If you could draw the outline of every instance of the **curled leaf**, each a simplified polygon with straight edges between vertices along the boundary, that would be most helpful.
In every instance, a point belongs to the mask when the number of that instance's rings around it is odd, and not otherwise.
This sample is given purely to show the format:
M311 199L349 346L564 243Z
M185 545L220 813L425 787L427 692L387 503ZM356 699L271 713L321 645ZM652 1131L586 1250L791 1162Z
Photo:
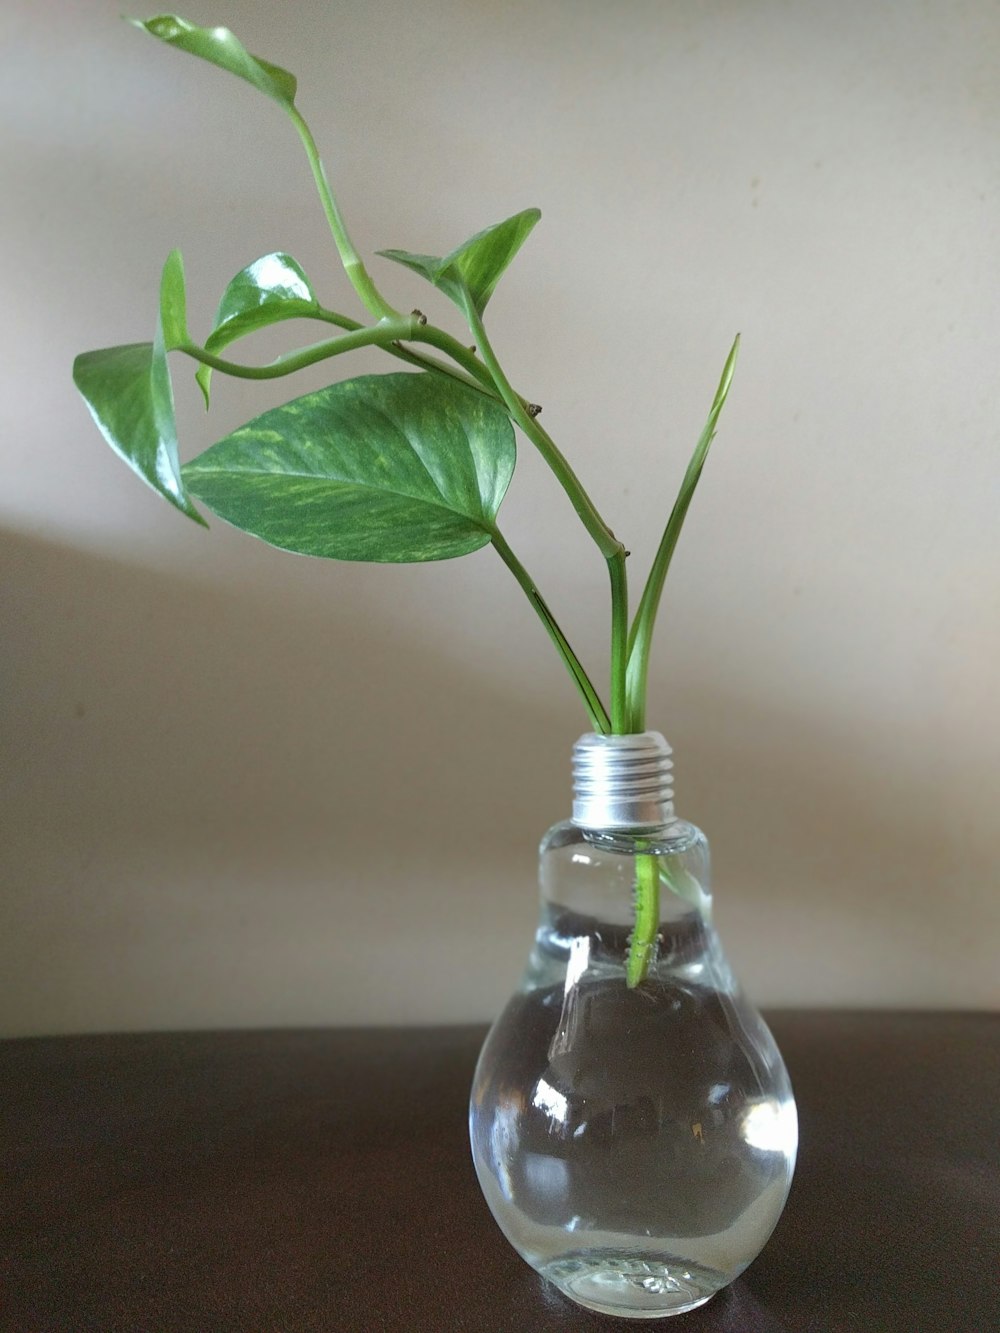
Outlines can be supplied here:
M288 71L250 53L228 28L220 27L200 27L178 16L167 14L144 20L129 20L136 26L171 46L201 58L243 79L286 108L293 106L297 88L296 78Z
M220 301L213 328L205 344L206 351L217 354L233 341L281 320L314 315L319 305L305 272L292 257L280 251L263 256L242 269L228 285ZM202 364L195 374L208 406L212 368Z
M174 250L165 263L161 281L160 310L154 341L94 350L77 356L73 370L73 379L101 433L117 454L152 488L196 522L206 525L184 487L179 460L173 398L166 351L186 339L183 269L179 252Z

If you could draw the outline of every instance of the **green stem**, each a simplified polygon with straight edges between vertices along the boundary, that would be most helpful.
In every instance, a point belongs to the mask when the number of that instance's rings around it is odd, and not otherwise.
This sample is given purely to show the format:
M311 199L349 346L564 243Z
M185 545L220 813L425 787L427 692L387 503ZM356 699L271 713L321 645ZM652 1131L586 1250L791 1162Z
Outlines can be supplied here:
M492 535L493 545L524 591L554 643L583 699L595 731L607 735L611 730L611 721L591 681L532 579L498 530L494 529Z
M428 371L447 376L499 402L498 396L494 390L460 368L449 364L435 357L416 352L398 343L386 346L384 350L407 363Z
M264 366L248 366L222 358L191 342L180 343L176 348L205 365L233 377L260 380L282 377L323 360L343 353L374 345L387 346L401 339L410 337L417 322L414 316L382 320L374 326L362 327L296 352L287 354Z
M453 338L439 330L420 325L419 316L413 315L414 324L407 341L421 341L440 348L461 364L453 366L437 358L416 352L398 342L381 343L384 351L408 364L454 379L499 401L499 397L484 367ZM352 331L362 329L363 325L340 314L321 307L310 317L323 320ZM464 356L458 358L449 343L455 343ZM428 334L441 334L440 340ZM468 365L468 372L460 367Z
M287 109L305 149L324 211L345 272L366 309L377 319L399 319L399 313L382 297L352 243L330 186L313 136L305 120L293 105Z
M629 949L626 967L627 986L632 989L645 979L655 954L659 922L659 887L660 883L658 857L654 854L640 854L635 857L635 925L629 941Z
M411 340L421 342L435 347L450 357L484 388L489 390L494 397L502 398L493 376L485 364L476 357L475 353L450 334L434 325L426 324L419 327Z
M499 401L499 396L486 375L487 384L483 382L483 375L474 376L435 357L419 353L399 343L390 341L380 345L390 355L420 369L434 372L456 380ZM295 318L324 322L352 333L360 332L368 327L348 316L318 305L312 310L296 311ZM423 332L418 316L414 316L407 330L407 337L416 336L417 331ZM342 346L337 340L326 344L331 349L330 356L351 348ZM441 345L451 354L446 334ZM199 350L205 355L196 359L203 359L211 354L204 349ZM437 345L435 339L421 339ZM280 365L285 366L286 362L282 360Z
M588 531L607 560L624 558L624 548L599 513L579 479L561 452L513 389L495 354L480 315L467 291L462 305L470 328L494 383L512 419L539 451L563 488Z
M608 566L611 582L612 621L611 634L611 719L613 734L624 734L631 730L627 704L626 681L628 621L628 600L626 564L624 554L608 559Z
M397 344L384 344L384 350L410 364L448 376L486 393L495 400L502 401L488 370L473 352L452 335L434 325L420 323L423 314L413 312L414 323L406 341L424 343L443 352L457 364L452 366L433 357L427 356ZM361 323L320 305L316 310L302 316L328 322L349 331L357 331L365 327Z
M586 528L608 563L612 601L612 638L611 661L612 709L608 728L618 735L629 730L626 681L628 618L626 552L592 502L584 487L564 456L511 385L497 358L478 310L467 290L464 295L463 306L470 329L480 350L483 362L512 419L539 451L567 495Z

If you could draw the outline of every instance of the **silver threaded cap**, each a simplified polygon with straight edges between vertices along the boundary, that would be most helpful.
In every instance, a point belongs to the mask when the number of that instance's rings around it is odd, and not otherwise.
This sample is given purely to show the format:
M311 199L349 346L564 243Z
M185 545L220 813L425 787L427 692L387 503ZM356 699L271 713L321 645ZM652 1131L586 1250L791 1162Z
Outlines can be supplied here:
M573 825L595 830L643 830L660 828L674 821L671 748L660 732L648 731L629 735L605 735L589 733L582 736L573 747Z

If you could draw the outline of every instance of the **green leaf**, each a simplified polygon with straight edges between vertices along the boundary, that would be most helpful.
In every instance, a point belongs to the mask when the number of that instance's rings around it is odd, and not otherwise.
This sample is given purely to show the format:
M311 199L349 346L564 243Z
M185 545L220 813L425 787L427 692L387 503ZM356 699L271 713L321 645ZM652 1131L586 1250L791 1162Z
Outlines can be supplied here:
M297 89L296 77L289 72L249 53L231 31L223 27L199 27L176 15L160 15L147 20L128 20L136 26L170 45L199 57L245 80L287 109L293 105Z
M160 313L154 342L112 347L83 353L74 360L73 379L104 438L147 484L196 522L206 525L185 490L180 470L172 389L166 357L168 341L164 324L169 324L171 338L184 328L184 294L183 271L179 252L173 251L165 264L161 281Z
M481 231L442 258L392 249L377 252L382 256L418 272L446 294L461 308L466 287L478 313L482 314L500 278L541 216L539 209L528 209Z
M180 475L172 400L164 401L162 374L153 371L157 358L154 344L143 343L101 349L81 354L74 362L73 378L95 421L108 443L146 482L178 508L200 523L205 523L187 496Z
M262 257L246 267L229 283L220 301L213 328L205 344L206 351L217 354L233 341L281 320L316 314L318 303L308 279L302 269L292 257L279 251ZM202 364L195 374L208 407L209 403L211 368Z
M273 545L302 554L355 561L412 562L445 559L472 552L490 542L497 514L516 462L513 430L503 406L462 384L431 374L370 375L335 384L268 412L229 435L182 468L189 489L227 522Z
M221 336L224 332L226 343L275 320L316 311L318 303L308 279L302 269L292 257L279 251L262 257L246 267L229 283L220 301L212 335L222 345Z
M633 730L643 730L645 725L645 704L649 657L655 621L666 576L688 511L696 489L731 386L741 340L737 334L729 353L710 410L707 421L688 464L647 579L630 631L626 674L627 692Z
M162 273L160 295L160 326L165 350L170 351L190 341L186 320L186 299L183 263L180 251L175 249L168 257Z

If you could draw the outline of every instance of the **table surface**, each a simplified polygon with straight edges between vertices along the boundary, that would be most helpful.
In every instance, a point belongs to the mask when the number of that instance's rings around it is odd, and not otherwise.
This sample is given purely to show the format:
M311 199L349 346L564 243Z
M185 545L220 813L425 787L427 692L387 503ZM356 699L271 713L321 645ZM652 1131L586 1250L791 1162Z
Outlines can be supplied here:
M17 1040L0 1044L0 1154L4 1183L0 1208L0 1328L18 1333L330 1332L473 1333L622 1330L628 1323L578 1310L537 1277L504 1242L479 1195L465 1138L468 1085L484 1029L471 1027L119 1035ZM660 1325L680 1333L958 1331L981 1333L1000 1328L1000 1021L991 1015L799 1012L768 1015L795 1083L801 1127L800 1163L785 1214L764 1253L736 1283L699 1310Z

